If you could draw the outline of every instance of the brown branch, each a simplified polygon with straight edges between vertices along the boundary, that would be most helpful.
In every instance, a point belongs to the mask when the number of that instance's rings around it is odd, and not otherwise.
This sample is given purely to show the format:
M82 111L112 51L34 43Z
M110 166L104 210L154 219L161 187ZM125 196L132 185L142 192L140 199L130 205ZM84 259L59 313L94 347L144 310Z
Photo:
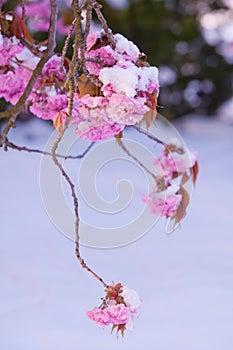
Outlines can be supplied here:
M131 153L129 151L124 144L121 139L117 139L117 142L120 147L124 152L125 153L131 158L142 168L150 175L151 175L156 182L158 181L158 177L153 173L146 167L145 166L140 160L139 162L139 159Z
M140 133L146 136L150 139L154 141L159 144L162 144L164 146L168 145L167 144L158 138L152 135L148 132L143 130L139 127L133 125L132 127Z
M74 30L74 26L76 21L76 19L74 19L70 27L66 38L65 41L62 51L61 58L62 56L61 63L61 70L62 70L65 58L68 48L69 43L71 39L72 34Z
M51 7L50 24L48 42L47 50L44 51L44 55L38 63L25 89L18 102L10 110L6 111L0 113L0 118L9 118L8 122L4 129L2 134L0 137L0 146L3 146L5 142L8 133L11 128L14 127L16 118L22 111L25 105L27 99L32 90L38 76L40 75L45 64L49 59L52 55L54 51L56 43L56 24L58 11L57 0L50 0Z
M52 155L52 158L55 164L59 169L60 170L62 175L65 179L69 186L71 191L73 202L74 211L75 219L75 254L81 266L94 276L100 283L102 283L105 288L109 287L108 286L101 277L90 268L85 262L80 253L79 234L79 217L78 200L75 189L75 186L67 173L64 169L62 165L58 160L56 155L56 151L65 131L65 128L63 131L58 137L53 146L51 151ZM67 123L66 128L68 125Z
M111 30L109 28L106 20L103 15L101 11L102 5L97 2L92 0L92 5L102 26L111 44L115 47L115 42L114 37Z
M23 146L19 146L13 143L14 142L9 142L7 138L5 142L5 149L10 148L14 150L22 151L30 153L35 153L45 155L52 156L52 154L51 152L43 151L38 149L34 149ZM74 156L73 155L69 155L65 156L66 155L56 154L56 156L57 158L61 158L66 160L70 159L75 160L77 159L81 159L90 151L94 144L94 142L92 142L86 149L82 154Z
M24 22L26 16L25 7L25 1L24 0L20 0L20 5L22 10L22 14L21 17Z

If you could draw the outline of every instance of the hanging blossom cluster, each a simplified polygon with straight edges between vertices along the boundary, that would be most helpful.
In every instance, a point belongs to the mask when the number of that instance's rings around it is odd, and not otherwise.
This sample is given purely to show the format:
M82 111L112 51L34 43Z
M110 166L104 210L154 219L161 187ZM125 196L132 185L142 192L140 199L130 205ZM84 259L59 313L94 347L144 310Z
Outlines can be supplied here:
M119 331L123 336L126 329L132 331L134 326L133 324L135 319L139 316L139 312L141 305L141 300L136 291L135 291L119 283L106 287L106 296L102 298L102 302L100 306L96 307L92 310L87 312L87 316L98 324L104 326L112 325L112 332L115 328L118 334Z
M72 117L73 124L77 124L77 128L76 132L79 137L93 141L104 140L120 133L126 126L138 123L144 118L147 113L154 115L156 104L156 99L159 87L158 76L158 69L155 67L150 67L144 60L145 57L140 52L137 46L120 34L113 35L115 44L108 43L107 37L100 32L92 32L87 36L86 49L86 66L90 74L95 77L101 86L96 85L83 73L78 82L79 91L75 94ZM59 113L64 117L66 110L63 110Z
M73 106L71 118L72 123L77 125L77 136L93 141L104 140L120 133L126 126L138 123L149 113L155 117L156 103L159 88L158 75L158 69L150 66L145 60L145 56L141 54L137 46L120 34L113 35L114 45L108 42L107 36L100 32L90 32L87 38L86 45L86 66L89 72L89 76L82 74L78 80L73 99ZM27 101L30 110L35 116L48 120L55 120L55 125L64 122L68 113L68 92L64 87L64 85L69 67L69 60L65 59L66 65L62 65L62 58L55 54L45 65ZM7 37L4 33L0 38L0 53L1 71L0 78L3 83L0 87L0 96L15 105L23 92L40 58L27 48L14 36ZM1 19L9 25L18 19L14 13L8 13ZM93 83L92 76L98 84ZM43 51L43 46L37 49Z
M155 120L156 114L157 99L159 91L158 69L149 65L144 54L140 52L137 46L120 34L113 35L106 27L104 31L88 31L87 36L82 36L84 51L81 45L73 45L73 55L71 61L63 54L55 53L46 61L40 74L36 75L32 89L28 92L24 107L28 108L36 117L46 120L51 120L60 134L60 138L55 144L51 154L54 162L65 175L72 192L76 222L79 222L77 210L78 202L71 179L62 167L56 157L57 146L68 124L75 124L78 137L93 141L104 140L114 136L124 151L122 144L123 131L125 127L140 124L144 119L149 129L151 120ZM23 95L47 48L44 43L36 44L21 17L23 10L19 6L15 12L1 13L0 18L0 97L13 105L17 104ZM151 193L141 197L153 214L173 219L178 224L185 215L189 200L189 196L184 185L191 179L195 185L198 169L196 154L188 151L176 140L171 140L170 144L164 144L161 156L153 160L153 176L155 180L155 185ZM138 317L141 304L141 300L136 292L119 283L108 286L103 279L91 270L80 256L78 224L76 227L76 255L81 265L85 268L104 285L106 294L102 301L101 305L87 312L87 316L98 324L104 326L112 325L112 329L123 335L126 330L132 330L134 321ZM47 10L50 0L41 1L26 1L24 9L28 20L28 24L32 31L47 31L49 27L49 14ZM62 35L67 33L70 24L74 18L70 6L71 0L59 1L60 12L57 24L57 32ZM15 119L11 117L9 126L5 127L5 138ZM81 16L74 19L80 23L81 28L82 21ZM74 35L78 35L77 27ZM103 29L106 24L102 21ZM86 28L91 24L86 23Z
M195 185L198 169L197 156L196 152L192 152L182 146L178 139L172 139L169 144L163 147L162 155L153 161L154 172L157 176L155 185L150 194L142 196L142 200L147 204L150 209L151 213L168 218L174 219L176 223L179 223L186 213L186 209L189 203L189 197L187 192L184 187L190 177Z

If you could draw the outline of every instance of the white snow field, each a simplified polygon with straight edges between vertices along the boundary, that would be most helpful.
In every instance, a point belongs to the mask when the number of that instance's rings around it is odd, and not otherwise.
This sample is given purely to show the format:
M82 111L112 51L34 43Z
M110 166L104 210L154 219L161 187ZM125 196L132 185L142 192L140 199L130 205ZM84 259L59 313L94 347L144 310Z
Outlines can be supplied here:
M0 247L0 350L108 350L152 349L163 350L231 350L233 346L233 145L233 126L227 125L215 118L190 116L175 122L176 127L190 148L199 152L200 173L187 215L180 228L170 235L165 233L165 223L162 219L146 234L135 242L119 248L109 249L97 249L82 246L81 251L84 258L94 270L100 273L108 283L120 281L138 291L143 301L140 317L136 320L134 332L126 332L124 339L111 333L109 327L103 328L93 323L86 317L85 312L100 304L100 298L104 295L102 285L80 267L74 255L74 245L72 241L61 234L49 219L42 202L39 183L40 155L32 154L10 150L6 153L0 148L0 182L1 186L0 215L1 242ZM11 133L11 140L21 145L43 148L51 132L50 127L41 120L33 120L27 123L21 124Z

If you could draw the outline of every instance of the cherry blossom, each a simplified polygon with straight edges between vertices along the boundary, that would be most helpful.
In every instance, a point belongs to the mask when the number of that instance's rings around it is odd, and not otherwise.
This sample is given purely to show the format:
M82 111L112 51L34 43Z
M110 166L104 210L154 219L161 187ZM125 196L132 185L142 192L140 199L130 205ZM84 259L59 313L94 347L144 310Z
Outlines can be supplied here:
M105 298L102 298L102 304L98 307L96 307L92 310L86 312L88 318L96 322L97 324L105 326L112 324L112 330L116 329L118 334L119 330L123 336L126 329L133 331L133 324L135 320L138 316L141 305L141 300L138 295L137 292L127 287L122 285L121 283L117 283L110 286L106 289L106 294Z

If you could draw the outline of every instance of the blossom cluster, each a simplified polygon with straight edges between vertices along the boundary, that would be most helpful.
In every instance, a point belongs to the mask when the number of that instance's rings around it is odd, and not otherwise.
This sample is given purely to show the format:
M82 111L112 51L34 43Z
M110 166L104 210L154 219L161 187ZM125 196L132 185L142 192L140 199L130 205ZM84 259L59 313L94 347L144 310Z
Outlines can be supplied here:
M125 330L133 330L133 324L134 320L138 317L141 304L141 300L138 295L137 292L127 287L122 285L121 283L117 283L107 287L106 292L106 296L102 299L102 303L99 307L95 307L94 309L86 313L89 319L93 320L98 324L104 326L112 325L112 332L115 328L118 334L119 331L124 335Z
M115 34L111 43L103 32L90 32L86 41L85 58L88 74L81 74L75 87L72 106L71 122L77 126L77 136L93 141L103 140L118 134L128 125L133 125L141 121L148 112L152 110L152 116L155 115L156 103L159 87L157 67L150 67L136 45L120 34ZM40 59L33 50L29 50L19 38L26 36L22 21L13 11L2 15L1 20L3 24L0 37L0 96L13 105L17 103ZM40 118L54 120L55 116L57 121L60 115L61 123L70 112L67 108L69 91L64 87L70 60L66 59L66 67L60 55L55 54L45 65L41 74L38 78L28 99L27 104L34 115ZM4 26L11 28L22 28L19 32L5 33ZM42 46L37 49L42 52L46 48ZM29 6L36 6L39 4L35 3Z
M73 123L77 125L77 135L82 138L88 139L94 141L103 140L119 133L128 125L133 125L141 121L147 113L151 110L155 111L156 105L156 99L159 87L158 76L158 69L155 67L151 67L142 60L143 56L136 45L120 34L113 35L114 44L108 42L107 36L100 32L90 32L87 39L85 55L86 61L86 66L90 74L96 78L101 84L100 89L85 76L81 76L79 82L79 92L75 95L73 110Z
M159 158L155 158L153 164L155 174L157 174L156 183L150 194L142 196L142 200L147 204L150 209L151 213L168 218L173 218L177 223L184 217L189 198L188 194L184 187L185 183L190 179L195 183L198 169L196 152L192 152L182 146L178 139L172 139L169 144L163 148L162 154Z

